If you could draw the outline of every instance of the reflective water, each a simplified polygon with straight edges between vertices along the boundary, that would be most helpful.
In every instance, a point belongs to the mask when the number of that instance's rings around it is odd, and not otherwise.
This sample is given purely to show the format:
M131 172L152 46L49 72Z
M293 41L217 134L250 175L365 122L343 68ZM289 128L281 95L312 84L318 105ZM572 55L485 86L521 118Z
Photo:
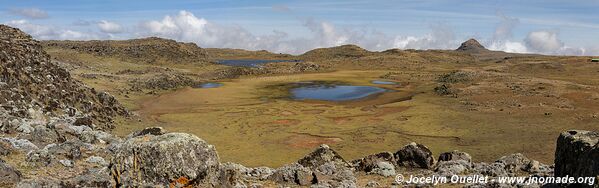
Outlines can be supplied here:
M375 80L370 82L374 84L389 85L393 85L398 83L390 81L379 80Z
M369 86L361 86L343 85L321 84L314 84L312 85L305 85L300 87L294 88L290 90L293 99L300 100L310 99L314 100L337 101L341 101L354 100L362 98L369 96L373 94L382 93L388 90L382 88Z
M223 84L215 82L205 82L207 83L203 83L196 86L195 88L215 88L223 86Z
M299 62L299 60L255 60L250 60L244 59L246 60L219 60L217 63L225 65L233 66L250 67L258 67L262 64L268 63L285 62Z

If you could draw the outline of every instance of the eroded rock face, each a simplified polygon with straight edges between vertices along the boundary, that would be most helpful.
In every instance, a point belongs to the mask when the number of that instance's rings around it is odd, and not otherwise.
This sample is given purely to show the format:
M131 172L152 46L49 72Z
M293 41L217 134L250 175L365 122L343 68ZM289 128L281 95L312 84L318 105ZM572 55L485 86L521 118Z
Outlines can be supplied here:
M412 142L401 149L394 154L397 161L397 166L401 166L430 169L435 163L432 153L426 146Z
M470 155L467 153L454 150L455 151L441 153L438 158L438 160L439 162L444 161L451 161L462 160L467 162L470 163L472 159Z
M596 177L599 181L599 132L595 132L578 130L571 130L561 133L559 137L558 137L555 155L555 177L563 177L567 175L574 177Z
M113 178L117 181L117 185L126 187L148 185L168 186L171 183L183 182L190 185L212 185L216 184L219 167L219 159L214 146L208 144L203 140L193 135L184 133L168 133L161 135L152 135L148 134L131 138L123 142L116 150L110 165Z

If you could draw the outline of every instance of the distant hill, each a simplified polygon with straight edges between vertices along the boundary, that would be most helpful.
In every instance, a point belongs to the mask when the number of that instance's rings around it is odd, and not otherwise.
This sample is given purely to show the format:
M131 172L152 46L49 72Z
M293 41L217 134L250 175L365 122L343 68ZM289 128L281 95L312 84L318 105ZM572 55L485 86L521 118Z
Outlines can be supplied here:
M208 61L208 54L205 49L200 48L196 44L179 42L173 40L154 37L149 38L125 40L105 40L101 41L97 40L87 41L58 41L54 40L48 41L43 41L42 44L47 48L56 48L66 50L74 50L78 52L87 53L99 56L114 57L120 58L125 61L132 61L144 63L181 63L204 62Z
M309 51L301 55L300 57L307 59L320 59L343 58L357 58L373 54L373 52L371 52L360 47L356 45L344 45L340 46L327 48L320 48L312 50Z
M479 52L490 51L488 50L476 40L474 39L469 39L461 44L456 50L458 51L475 52Z

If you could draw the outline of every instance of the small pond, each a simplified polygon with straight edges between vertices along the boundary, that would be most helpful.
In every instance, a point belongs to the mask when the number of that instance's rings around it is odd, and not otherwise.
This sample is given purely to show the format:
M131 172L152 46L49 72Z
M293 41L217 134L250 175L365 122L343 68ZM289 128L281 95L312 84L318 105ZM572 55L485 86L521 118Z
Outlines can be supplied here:
M301 62L298 60L261 60L253 59L247 60L249 59L246 59L242 60L221 60L217 61L217 63L230 66L252 67L258 67L262 64L269 63L288 62Z
M223 86L223 84L222 83L212 82L205 82L207 83L203 83L199 84L193 88L215 88Z
M323 84L319 83L307 84L303 83L300 87L296 87L289 90L292 98L296 100L314 100L337 101L344 101L360 99L374 94L381 93L388 90L382 88L369 86L338 85L334 84Z
M385 85L394 85L398 83L390 81L378 80L374 80L370 82L374 84Z

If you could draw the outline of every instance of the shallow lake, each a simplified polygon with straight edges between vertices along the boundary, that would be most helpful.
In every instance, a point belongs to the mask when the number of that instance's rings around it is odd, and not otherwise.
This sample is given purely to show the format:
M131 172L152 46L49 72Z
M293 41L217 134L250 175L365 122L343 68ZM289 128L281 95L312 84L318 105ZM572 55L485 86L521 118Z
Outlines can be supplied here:
M390 81L378 80L374 80L370 82L374 84L387 85L393 85L398 83Z
M223 84L215 82L205 82L207 83L202 83L198 85L195 87L193 88L215 88L223 86Z
M300 100L314 100L337 101L341 101L354 100L366 97L374 94L381 93L388 90L382 88L369 86L360 86L344 85L322 84L303 84L303 86L292 88L290 91L293 99Z
M221 60L217 61L217 63L230 66L252 67L258 67L262 64L268 63L287 62L299 62L299 60L259 60L253 59L247 60L249 59L246 59L242 60Z

